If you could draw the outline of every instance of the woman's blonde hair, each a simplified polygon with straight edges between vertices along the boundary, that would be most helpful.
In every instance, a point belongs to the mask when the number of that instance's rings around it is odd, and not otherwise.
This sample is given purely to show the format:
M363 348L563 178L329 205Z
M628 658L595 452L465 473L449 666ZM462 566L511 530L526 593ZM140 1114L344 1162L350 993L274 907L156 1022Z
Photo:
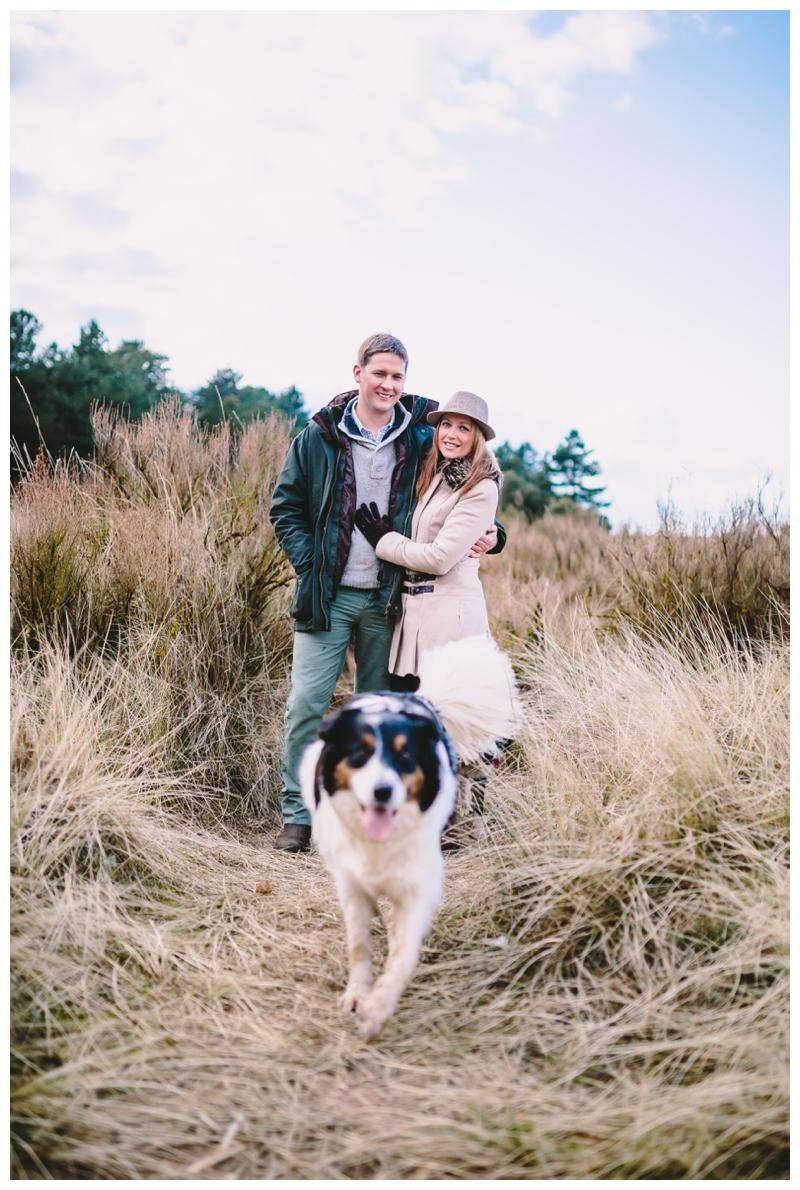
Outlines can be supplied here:
M473 437L469 454L463 458L470 460L470 466L464 483L458 488L461 497L483 480L489 478L500 484L503 477L494 456L488 449L485 437L477 424L472 420ZM438 441L441 425L441 419L435 429L432 449L424 462L416 487L417 499L426 491L434 479L443 462L443 457L439 449Z

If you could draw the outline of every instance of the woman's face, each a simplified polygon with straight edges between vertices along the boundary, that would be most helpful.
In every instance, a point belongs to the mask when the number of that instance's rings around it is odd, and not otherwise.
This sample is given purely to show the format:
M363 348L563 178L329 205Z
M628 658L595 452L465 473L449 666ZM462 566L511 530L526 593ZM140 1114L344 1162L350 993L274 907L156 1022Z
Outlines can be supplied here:
M459 458L467 456L473 448L475 437L475 424L471 418L458 414L446 415L441 418L438 429L438 436L437 443L440 454L447 460Z

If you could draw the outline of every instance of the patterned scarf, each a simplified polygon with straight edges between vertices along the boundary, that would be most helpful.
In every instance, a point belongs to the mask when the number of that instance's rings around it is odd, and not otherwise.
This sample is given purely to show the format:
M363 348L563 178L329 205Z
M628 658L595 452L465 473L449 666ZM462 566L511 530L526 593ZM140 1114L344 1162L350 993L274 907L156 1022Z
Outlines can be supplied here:
M462 486L467 479L471 466L471 459L467 456L462 457L449 460L439 468L446 482L451 489L455 490Z
M443 475L446 482L451 489L456 490L463 485L468 477L471 467L471 459L467 456L452 459L440 465L438 471ZM501 479L499 470L492 476L499 487Z

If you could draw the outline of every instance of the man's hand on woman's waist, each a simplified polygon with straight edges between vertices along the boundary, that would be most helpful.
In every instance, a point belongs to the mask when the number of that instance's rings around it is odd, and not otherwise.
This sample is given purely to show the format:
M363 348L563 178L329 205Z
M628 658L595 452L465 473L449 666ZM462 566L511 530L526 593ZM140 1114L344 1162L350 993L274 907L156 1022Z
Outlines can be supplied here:
M484 534L480 536L470 549L468 556L470 558L480 558L487 550L492 549L496 546L498 539L497 527L493 524L488 528Z

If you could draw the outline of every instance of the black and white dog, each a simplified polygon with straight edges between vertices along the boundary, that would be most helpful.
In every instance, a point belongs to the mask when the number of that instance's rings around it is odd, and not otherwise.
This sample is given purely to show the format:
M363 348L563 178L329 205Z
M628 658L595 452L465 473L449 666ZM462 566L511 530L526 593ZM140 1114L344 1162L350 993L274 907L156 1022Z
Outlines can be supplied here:
M349 979L340 1003L347 1012L355 1012L359 1031L365 1038L375 1035L391 1015L417 964L420 949L442 897L443 869L440 838L455 806L457 759L472 760L495 747L497 740L513 736L519 714L510 662L489 637L471 637L429 652L420 670L420 694L375 693L356 696L322 722L319 739L306 750L300 770L302 794L312 816L313 838L335 882L344 916L349 958ZM379 899L385 900L389 947L385 968L373 986L370 923Z

